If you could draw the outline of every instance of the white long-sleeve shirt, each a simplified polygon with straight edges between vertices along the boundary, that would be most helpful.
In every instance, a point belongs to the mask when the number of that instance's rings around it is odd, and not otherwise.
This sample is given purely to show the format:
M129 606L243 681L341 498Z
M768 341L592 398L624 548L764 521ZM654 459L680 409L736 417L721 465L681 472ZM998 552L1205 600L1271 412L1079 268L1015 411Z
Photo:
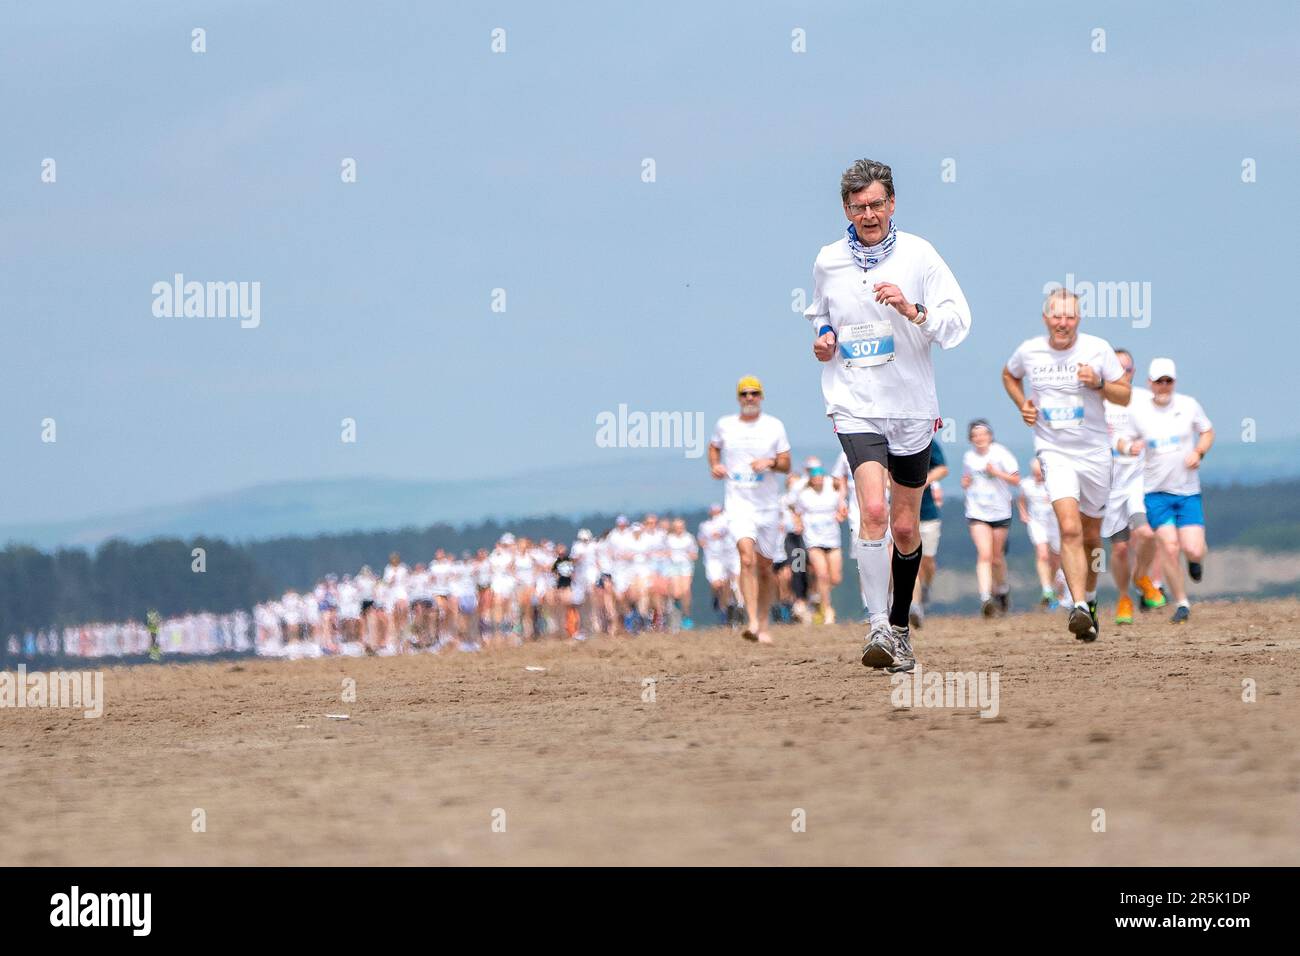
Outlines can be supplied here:
M940 416L930 349L934 343L947 350L963 342L971 328L970 308L952 272L930 243L918 236L898 230L891 255L866 272L854 260L846 237L821 249L814 264L814 299L805 312L816 337L827 324L837 335L837 355L823 365L822 384L827 414L844 433L861 432L863 418L934 419ZM909 321L889 305L876 303L874 285L883 282L895 284L909 302L926 305L927 319L921 326Z

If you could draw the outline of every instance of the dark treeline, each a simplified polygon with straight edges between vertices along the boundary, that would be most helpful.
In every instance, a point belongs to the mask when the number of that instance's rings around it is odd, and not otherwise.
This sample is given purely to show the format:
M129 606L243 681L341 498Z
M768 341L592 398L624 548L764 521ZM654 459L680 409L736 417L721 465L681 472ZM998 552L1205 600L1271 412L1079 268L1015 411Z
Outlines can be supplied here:
M186 541L161 537L138 545L113 538L91 553L81 549L61 549L51 554L24 545L10 545L0 552L0 637L31 630L101 621L142 620L146 609L155 608L164 616L204 611L229 612L277 597L289 589L308 589L328 573L354 573L366 564L380 574L391 552L397 551L409 564L428 561L438 547L455 554L493 545L504 531L570 543L580 526L600 534L612 526L615 515L592 515L579 520L550 516L504 522L488 521L458 529L446 524L396 530L282 538L233 544L220 539L201 537ZM693 531L707 512L680 512ZM195 548L204 548L204 572L195 571Z
M79 549L61 549L51 554L16 544L0 552L0 637L33 629L100 621L142 620L145 610L154 606L165 616L201 611L227 612L280 596L285 590L310 588L327 573L354 573L366 564L379 573L393 550L411 564L428 560L439 546L455 554L492 545L504 531L570 543L579 527L589 527L599 535L612 526L615 515L602 513L575 520L553 516L500 522L488 521L460 528L444 524L391 531L361 532L231 543L216 538L158 539L138 544L111 539L92 553ZM1204 491L1210 546L1241 545L1272 551L1300 551L1300 479L1253 486L1217 486ZM954 476L945 485L949 489L939 561L942 567L973 567L974 557ZM1013 560L1029 569L1030 548L1017 521L1010 541ZM853 605L856 569L846 553L844 601ZM693 532L707 514L700 510L679 512ZM205 548L206 571L195 573L193 548ZM703 574L696 574L696 601L706 600Z
M200 610L225 611L248 607L265 596L268 583L246 548L217 539L199 537L187 542L176 539L157 539L137 545L116 539L104 543L92 555L81 549L61 549L51 554L25 546L10 546L0 553L0 637L28 630L98 621L142 620L146 610L154 606L165 616ZM204 548L207 571L199 574L192 570L194 548Z

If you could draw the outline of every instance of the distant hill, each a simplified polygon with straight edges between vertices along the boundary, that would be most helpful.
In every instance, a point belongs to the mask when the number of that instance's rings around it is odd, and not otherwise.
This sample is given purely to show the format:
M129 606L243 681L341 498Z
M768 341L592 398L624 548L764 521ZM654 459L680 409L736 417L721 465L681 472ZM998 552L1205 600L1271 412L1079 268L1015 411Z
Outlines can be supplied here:
M45 549L69 546L94 547L113 537L136 542L153 538L207 536L239 541L449 524L453 525L545 515L572 516L656 507L703 508L721 496L721 487L708 477L705 458L687 459L680 453L621 453L616 460L516 474L499 474L510 462L490 462L482 479L448 481L425 481L369 477L262 484L176 505L48 523L0 525L0 544L21 543ZM1244 444L1221 424L1220 441L1206 461L1204 479L1209 484L1256 484L1300 475L1300 438ZM1030 454L1029 434L999 435L1024 465ZM796 448L799 459L817 453L829 465L839 453L836 447ZM961 441L944 446L952 465L966 447ZM949 480L950 499L957 500L957 484Z
M451 481L420 481L383 478L365 478L284 482L260 485L173 506L53 523L0 526L0 543L22 543L45 549L65 546L94 547L113 537L136 542L158 537L189 537L201 534L236 541L430 526L434 524L462 525L490 519L500 520L538 515L577 515L593 512L644 509L650 501L672 507L705 506L721 494L721 487L707 476L707 460L666 454L655 456L630 456L620 461L501 476L486 471L482 479ZM488 466L509 465L505 460Z

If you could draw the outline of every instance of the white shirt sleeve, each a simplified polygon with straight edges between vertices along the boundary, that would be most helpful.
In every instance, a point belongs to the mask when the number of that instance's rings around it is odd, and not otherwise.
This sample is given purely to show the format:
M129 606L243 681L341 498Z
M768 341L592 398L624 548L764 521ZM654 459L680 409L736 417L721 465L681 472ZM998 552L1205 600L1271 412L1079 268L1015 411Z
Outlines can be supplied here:
M1015 378L1021 380L1025 377L1025 367L1023 357L1024 344L1021 344L1006 362L1006 369Z
M722 419L720 418L715 425L714 431L710 441L711 445L720 449L724 447L724 442L722 426Z
M823 291L823 270L819 263L815 262L813 273L813 296L812 301L804 311L805 318L810 322L815 338L819 336L821 327L830 325L829 306L825 299Z
M1002 449L1002 460L999 466L1001 469L1009 474L1019 474L1019 469L1018 462L1012 453L1004 447Z
M776 454L788 453L791 449L791 446L788 440L786 430L783 422L779 427L776 444Z
M1212 422L1208 418L1199 402L1193 399L1192 402L1192 420L1193 428L1198 436L1203 433L1213 428Z
M927 307L927 320L919 326L930 342L939 344L945 350L954 348L966 338L971 328L971 316L969 306L955 278L946 264L936 251L931 248L924 283L924 298L922 303Z
M1102 362L1102 368L1098 370L1101 378L1104 382L1115 382L1124 376L1124 371L1113 348L1108 346Z

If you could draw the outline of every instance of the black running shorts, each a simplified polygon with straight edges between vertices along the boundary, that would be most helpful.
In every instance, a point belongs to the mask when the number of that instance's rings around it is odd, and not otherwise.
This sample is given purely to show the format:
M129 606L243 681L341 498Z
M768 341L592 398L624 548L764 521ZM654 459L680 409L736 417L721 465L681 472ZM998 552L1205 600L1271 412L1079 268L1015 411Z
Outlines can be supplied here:
M885 437L876 433L857 433L849 434L839 433L838 437L847 457L851 471L854 475L861 464L870 461L877 462L886 468L893 482L908 488L922 488L926 485L930 466L930 450L928 446L921 451L910 455L895 455L889 452Z

